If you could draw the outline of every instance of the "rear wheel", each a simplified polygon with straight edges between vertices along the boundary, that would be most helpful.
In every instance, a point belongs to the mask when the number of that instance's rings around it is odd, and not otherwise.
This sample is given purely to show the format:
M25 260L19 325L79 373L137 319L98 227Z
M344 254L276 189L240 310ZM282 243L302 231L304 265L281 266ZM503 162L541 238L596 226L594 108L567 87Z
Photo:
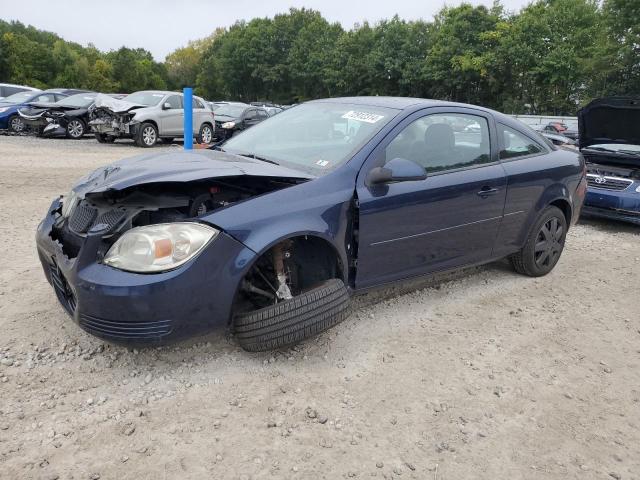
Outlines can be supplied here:
M567 221L563 212L555 206L548 206L541 213L528 236L526 244L520 252L511 256L510 260L515 270L519 273L534 277L546 275L555 267L563 251L567 230Z
M95 133L95 137L99 143L112 143L115 141L115 137L100 133Z
M241 347L248 351L265 351L292 345L323 331L345 319L348 313L349 301L348 291L341 279L330 279L310 290L276 304L254 311L236 316L234 320L234 328L236 337Z
M151 123L146 122L141 124L138 130L135 141L138 146L146 148L153 147L157 143L158 139L158 132L156 127Z
M208 144L212 142L213 138L213 127L209 124L203 124L200 129L199 133L196 138L196 139L199 144Z
M75 139L79 139L83 137L86 129L83 121L79 119L73 119L68 122L66 130L66 134L67 138Z
M24 122L20 116L14 114L9 118L8 123L9 131L16 133L22 133L26 130L26 126Z

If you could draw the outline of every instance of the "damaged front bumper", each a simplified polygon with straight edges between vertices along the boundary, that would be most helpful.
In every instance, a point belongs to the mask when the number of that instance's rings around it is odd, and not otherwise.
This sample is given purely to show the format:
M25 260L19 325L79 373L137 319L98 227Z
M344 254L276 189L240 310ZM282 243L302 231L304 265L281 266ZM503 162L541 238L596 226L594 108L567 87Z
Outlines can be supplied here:
M104 247L103 232L98 224L78 240L80 244L76 255L65 253L65 239L54 233L61 220L61 200L53 201L45 218L38 227L36 237L37 251L47 279L52 286L61 305L77 324L87 332L115 343L136 344L162 344L204 333L229 324L236 289L255 255L253 251L223 232L195 258L174 270L152 274L140 274L122 271L100 263L99 253Z
M129 120L129 119L114 117L109 118L105 117L95 118L89 121L88 125L94 133L102 134L117 137L133 137L136 135L139 122Z

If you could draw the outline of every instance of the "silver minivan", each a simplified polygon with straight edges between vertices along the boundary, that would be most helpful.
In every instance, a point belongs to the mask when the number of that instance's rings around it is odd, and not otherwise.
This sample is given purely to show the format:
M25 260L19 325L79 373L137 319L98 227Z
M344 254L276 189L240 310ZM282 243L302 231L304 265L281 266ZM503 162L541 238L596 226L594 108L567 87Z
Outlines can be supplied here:
M183 94L179 92L157 91L139 91L118 99L105 95L98 95L89 112L89 125L100 143L111 143L118 138L132 138L140 147L152 147L159 141L170 143L177 137L184 137L184 119ZM199 143L209 143L213 140L214 124L214 115L209 104L199 97L193 96L193 135Z

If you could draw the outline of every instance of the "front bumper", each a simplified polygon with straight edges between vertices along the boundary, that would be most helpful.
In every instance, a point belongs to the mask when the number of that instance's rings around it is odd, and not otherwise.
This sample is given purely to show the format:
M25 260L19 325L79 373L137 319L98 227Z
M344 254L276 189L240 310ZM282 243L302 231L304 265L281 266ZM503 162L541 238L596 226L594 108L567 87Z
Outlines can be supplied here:
M640 186L640 182L635 182L628 188L621 191L614 191L589 187L587 193L584 205L582 211L582 215L618 220L632 223L640 225L640 193L634 190Z
M104 241L99 234L87 234L76 258L69 258L63 251L63 245L50 235L61 203L57 199L51 206L46 217L38 227L36 237L37 250L46 278L53 287L59 302L76 323L87 332L115 343L136 344L164 344L207 332L221 326L227 326L231 320L232 306L237 287L253 260L255 253L223 232L194 259L172 271L155 274L139 274L122 271L99 263L96 258L99 245Z
M136 122L122 122L115 119L108 121L101 119L92 119L88 124L92 132L106 135L121 138L134 138L140 123Z

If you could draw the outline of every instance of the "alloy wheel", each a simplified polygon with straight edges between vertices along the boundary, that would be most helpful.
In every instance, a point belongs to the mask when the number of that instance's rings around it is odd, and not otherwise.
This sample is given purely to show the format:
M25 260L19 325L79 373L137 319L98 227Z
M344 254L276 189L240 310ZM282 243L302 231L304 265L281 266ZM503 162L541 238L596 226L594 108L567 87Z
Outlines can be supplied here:
M213 135L211 128L208 126L204 126L202 130L201 140L203 144L208 144L211 142Z
M84 133L84 128L82 124L79 120L72 120L68 125L67 129L69 134L72 138L81 138Z
M157 138L155 129L151 126L146 126L143 131L142 134L142 138L145 145L149 146L153 146L156 142Z
M10 129L15 132L21 132L25 129L25 125L22 119L21 118L16 116L11 119L10 125Z
M552 265L556 262L563 248L564 238L564 227L557 217L552 217L543 224L537 236L534 251L534 256L535 264L540 268Z

